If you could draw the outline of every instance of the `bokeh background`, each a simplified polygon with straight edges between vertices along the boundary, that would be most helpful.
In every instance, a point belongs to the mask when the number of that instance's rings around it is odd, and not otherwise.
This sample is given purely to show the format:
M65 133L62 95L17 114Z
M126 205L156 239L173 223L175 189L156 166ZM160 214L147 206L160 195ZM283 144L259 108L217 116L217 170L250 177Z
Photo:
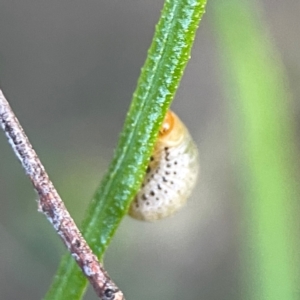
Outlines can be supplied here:
M143 63L163 4L163 0L145 1L130 0L122 1L104 1L98 0L76 1L12 1L0 0L0 84L4 92L67 206L79 225L85 209L110 161ZM213 18L210 13L213 3L209 4L197 35L190 62L172 106L189 128L199 147L201 155L201 174L196 189L185 208L174 217L155 223L144 223L125 217L105 256L105 265L111 276L125 292L126 299L137 300L164 299L202 299L209 300L244 299L240 281L243 258L241 251L245 237L248 216L244 209L243 197L238 179L239 167L232 152L232 141L230 100L225 94L219 54L220 50ZM0 299L41 299L47 290L65 248L45 218L36 211L35 193L2 133L0 140ZM300 103L300 50L299 28L300 1L261 0L260 5L264 22L272 38L272 43L279 51L288 79L291 98L291 114L297 139L294 161L299 160ZM89 290L85 299L96 299L93 291ZM299 168L294 175L299 178Z

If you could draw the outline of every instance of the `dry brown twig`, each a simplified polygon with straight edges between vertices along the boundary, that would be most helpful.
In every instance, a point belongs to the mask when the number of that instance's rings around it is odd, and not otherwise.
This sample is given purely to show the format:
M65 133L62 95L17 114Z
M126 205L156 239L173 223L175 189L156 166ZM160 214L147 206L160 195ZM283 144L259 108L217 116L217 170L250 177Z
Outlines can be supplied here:
M16 117L0 89L0 120L1 126L5 133L9 142L31 181L38 195L38 210L44 214L53 226L56 231L62 239L67 248L93 287L99 298L103 300L125 300L122 292L111 279L92 251L83 237L69 213L60 197L49 178L45 170Z

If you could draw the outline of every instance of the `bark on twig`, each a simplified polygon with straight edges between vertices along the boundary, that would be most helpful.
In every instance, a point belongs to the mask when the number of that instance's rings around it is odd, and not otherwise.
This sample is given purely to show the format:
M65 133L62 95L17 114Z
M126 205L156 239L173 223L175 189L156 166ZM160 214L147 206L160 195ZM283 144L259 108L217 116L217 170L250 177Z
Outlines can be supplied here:
M125 300L123 294L110 278L84 239L49 178L45 170L16 117L0 89L0 123L14 151L30 179L38 195L38 211L44 213L56 231L62 239L67 248L90 282L99 298L103 300Z

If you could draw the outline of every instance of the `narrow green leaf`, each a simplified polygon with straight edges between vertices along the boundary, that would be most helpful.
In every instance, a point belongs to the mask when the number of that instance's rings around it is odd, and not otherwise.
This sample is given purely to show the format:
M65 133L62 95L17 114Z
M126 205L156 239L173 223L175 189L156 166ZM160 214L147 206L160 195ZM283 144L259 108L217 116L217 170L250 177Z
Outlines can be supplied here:
M237 117L232 122L232 130L235 136L233 155L238 156L243 167L242 178L244 185L244 214L243 219L247 221L247 230L244 241L246 245L243 255L244 270L243 283L244 288L243 299L294 300L299 299L299 277L298 268L299 258L296 254L297 237L294 211L297 207L296 187L293 167L296 163L293 140L294 130L291 120L290 97L287 87L284 69L279 56L269 38L268 34L260 16L260 9L252 1L234 0L220 1L214 3L213 10L223 61L223 65L226 70L226 88L228 96L231 102L231 115Z
M165 4L144 66L142 70L134 96L111 165L100 186L90 204L82 228L83 234L95 253L102 259L104 252L108 245L121 220L128 210L130 203L137 191L142 181L149 158L153 149L159 128L175 94L189 58L197 27L204 12L206 0L167 0ZM68 254L62 261L52 285L44 300L52 300L81 299L86 288L87 282L72 258Z

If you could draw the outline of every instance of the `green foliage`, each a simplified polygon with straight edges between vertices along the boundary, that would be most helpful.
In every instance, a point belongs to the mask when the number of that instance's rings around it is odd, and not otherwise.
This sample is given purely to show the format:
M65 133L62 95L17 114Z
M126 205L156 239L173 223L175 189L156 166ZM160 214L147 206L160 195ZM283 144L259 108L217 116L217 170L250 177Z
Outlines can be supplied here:
M175 94L184 70L189 58L197 27L204 12L206 0L167 0L165 4L144 66L142 70L134 96L111 164L108 171L90 204L82 226L84 236L95 253L101 260L109 243L121 220L126 213L130 204L142 181L149 158L153 149L159 128ZM87 281L72 258L67 254L62 261L52 286L44 299L51 300L81 299L87 285Z
M223 65L226 72L226 90L229 98L232 103L230 114L235 115L236 119L232 121L232 130L234 134L233 145L233 154L238 156L243 166L241 175L244 182L244 214L243 219L247 220L246 245L243 253L244 273L244 288L243 299L276 299L295 300L300 298L296 293L299 281L298 266L299 260L295 256L296 236L296 223L293 217L297 198L293 167L296 163L293 141L294 129L290 117L290 97L287 87L284 69L281 64L279 57L270 41L264 25L261 21L258 7L248 1L232 0L214 2L214 19L218 34L220 49L223 59Z

